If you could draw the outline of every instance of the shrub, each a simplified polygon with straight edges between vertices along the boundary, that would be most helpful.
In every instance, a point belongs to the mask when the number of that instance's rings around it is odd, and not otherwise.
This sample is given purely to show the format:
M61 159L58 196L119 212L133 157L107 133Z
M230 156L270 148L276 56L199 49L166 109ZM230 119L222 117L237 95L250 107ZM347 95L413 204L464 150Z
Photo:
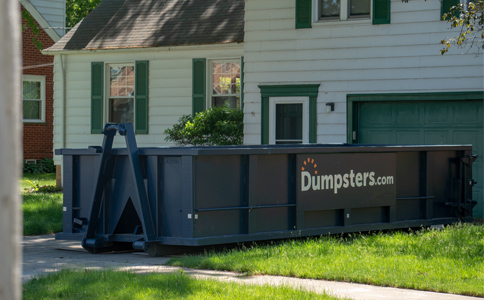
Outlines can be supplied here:
M216 145L240 145L243 141L243 112L239 109L230 109L222 107L215 107L211 109L198 113L194 116L190 115L184 115L178 119L178 123L174 124L172 128L167 129L164 133L167 134L165 141L173 141L178 145L190 145L198 146L207 145L211 146Z
M49 173L54 173L55 171L54 161L52 159L48 158L43 158L45 159L40 160L36 163L28 163L24 162L24 173L32 173L36 174Z

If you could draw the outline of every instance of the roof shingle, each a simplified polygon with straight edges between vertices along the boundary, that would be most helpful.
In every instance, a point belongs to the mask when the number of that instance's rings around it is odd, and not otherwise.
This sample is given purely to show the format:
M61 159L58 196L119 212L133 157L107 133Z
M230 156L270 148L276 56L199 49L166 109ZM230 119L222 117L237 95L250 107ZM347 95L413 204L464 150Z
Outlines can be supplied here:
M98 7L87 16L54 45L44 51L85 50L109 49L195 45L244 42L244 0L104 0Z

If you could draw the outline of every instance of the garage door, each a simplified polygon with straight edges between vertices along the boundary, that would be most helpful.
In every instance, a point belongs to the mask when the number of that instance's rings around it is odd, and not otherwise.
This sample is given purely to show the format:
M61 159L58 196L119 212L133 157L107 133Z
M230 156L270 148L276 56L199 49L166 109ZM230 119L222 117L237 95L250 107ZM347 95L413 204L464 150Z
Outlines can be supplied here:
M357 134L359 143L372 144L472 144L474 153L478 153L479 157L473 165L473 178L479 183L473 187L473 197L478 203L473 212L474 217L484 217L484 198L483 194L484 168L484 141L484 120L483 100L465 101L371 101L358 103L358 127Z

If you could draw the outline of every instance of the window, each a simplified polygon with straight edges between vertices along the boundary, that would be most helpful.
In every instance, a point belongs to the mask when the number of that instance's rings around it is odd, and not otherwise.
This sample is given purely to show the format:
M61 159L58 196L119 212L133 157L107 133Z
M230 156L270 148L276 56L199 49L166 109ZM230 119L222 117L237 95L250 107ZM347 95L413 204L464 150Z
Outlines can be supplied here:
M108 65L109 70L108 75L109 76L108 83L108 104L107 102L108 110L108 122L113 123L134 123L134 107L135 85L135 78L134 65Z
M218 107L222 106L230 108L240 108L241 106L240 100L241 90L241 64L240 60L218 60L216 61L211 61L210 66L210 78L209 87L210 94L208 98L209 103L208 103L207 107L211 107L215 106Z
M361 19L369 19L371 14L371 0L319 0L319 15L318 19L323 20L338 20Z
M290 144L309 143L309 97L269 97L269 144Z
M23 78L22 88L23 102L23 122L45 122L45 76L28 75L24 75Z

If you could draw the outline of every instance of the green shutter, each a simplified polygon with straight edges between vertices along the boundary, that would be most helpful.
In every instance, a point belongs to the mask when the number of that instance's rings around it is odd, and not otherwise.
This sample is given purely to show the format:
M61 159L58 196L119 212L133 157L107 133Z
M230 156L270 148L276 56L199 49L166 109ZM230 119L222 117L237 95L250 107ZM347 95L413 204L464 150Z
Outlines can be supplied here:
M91 134L101 134L103 129L103 105L104 83L104 62L92 62L91 65Z
M149 96L149 61L136 61L135 64L135 130L136 134L148 134L149 120L148 116L149 114L148 110L149 104L148 98Z
M243 111L244 107L244 57L241 57L240 77L240 101L241 105L240 107Z
M192 91L192 112L194 116L197 113L205 110L206 92L206 58L193 58Z
M460 0L442 0L441 9L441 19L442 19L444 14L447 13L449 13L451 8L454 6L458 5L460 2ZM447 20L450 19L449 17L445 19Z
M295 25L296 29L307 28L311 28L312 26L312 0L296 0L296 23Z
M373 23L374 25L381 24L390 24L390 15L391 15L390 11L391 1L389 0L373 0Z

